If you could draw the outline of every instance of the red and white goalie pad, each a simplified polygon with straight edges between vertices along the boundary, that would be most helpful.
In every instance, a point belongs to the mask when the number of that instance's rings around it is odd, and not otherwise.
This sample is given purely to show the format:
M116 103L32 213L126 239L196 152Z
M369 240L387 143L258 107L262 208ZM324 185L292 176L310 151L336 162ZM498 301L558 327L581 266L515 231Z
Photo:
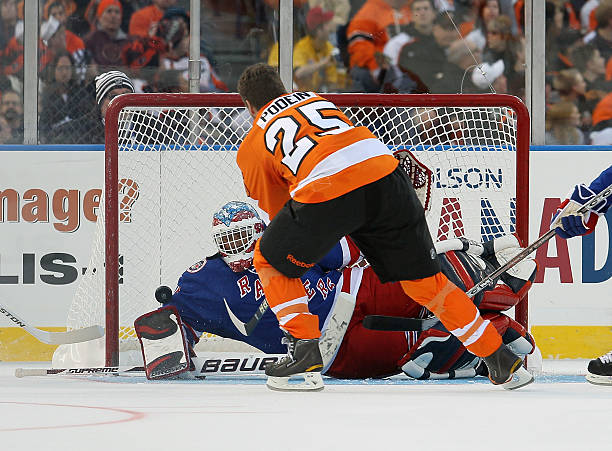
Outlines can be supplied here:
M447 240L436 243L436 250L439 255L443 273L454 283L466 292L477 283L500 267L522 250L519 240L513 235L506 235L490 241L480 243L463 238ZM474 302L480 310L505 311L519 303L530 288L537 272L537 264L534 258L527 257L502 274L497 282L479 293L474 298Z
M488 371L481 359L468 351L457 338L444 329L439 322L438 325L419 334L417 341L412 345L406 354L398 363L398 367L407 375L415 379L448 379L472 377L477 375L486 376ZM492 312L483 315L484 319L490 321L496 328L502 337L503 342L516 354L521 357L531 354L535 348L535 342L532 336L518 323L504 314Z
M134 322L135 331L141 344L146 376L149 379L159 379L172 377L189 370L191 364L188 344L184 334L183 325L177 309L173 306L167 306L145 314L137 318Z

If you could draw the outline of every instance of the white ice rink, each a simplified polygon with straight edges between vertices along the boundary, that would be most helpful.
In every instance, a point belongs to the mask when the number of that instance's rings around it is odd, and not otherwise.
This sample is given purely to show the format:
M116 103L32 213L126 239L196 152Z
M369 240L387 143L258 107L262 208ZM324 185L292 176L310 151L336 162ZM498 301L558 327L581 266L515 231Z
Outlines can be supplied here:
M14 368L29 365L0 362L0 450L58 450L243 450L247 451L292 450L485 450L489 451L518 450L612 450L612 386L595 386L584 381L585 361L550 362L544 361L544 374L537 377L535 383L516 391L506 391L483 380L456 382L415 382L406 380L334 383L328 380L322 393L280 393L267 390L262 379L245 380L241 383L202 381L151 382L141 377L132 378L112 376L82 377L14 377Z

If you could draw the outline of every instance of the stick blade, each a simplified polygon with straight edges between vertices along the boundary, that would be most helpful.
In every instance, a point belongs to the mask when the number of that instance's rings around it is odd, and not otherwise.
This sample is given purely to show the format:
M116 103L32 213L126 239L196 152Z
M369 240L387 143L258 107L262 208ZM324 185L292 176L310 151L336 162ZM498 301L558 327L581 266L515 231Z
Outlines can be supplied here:
M237 318L230 308L225 298L223 299L224 303L230 319L237 329L242 335L248 336L249 334L246 329L246 325L241 321Z
M104 328L98 325L95 325L84 328L63 332L44 332L36 334L32 334L39 340L49 344L57 345L77 343L89 341L100 338L104 336Z

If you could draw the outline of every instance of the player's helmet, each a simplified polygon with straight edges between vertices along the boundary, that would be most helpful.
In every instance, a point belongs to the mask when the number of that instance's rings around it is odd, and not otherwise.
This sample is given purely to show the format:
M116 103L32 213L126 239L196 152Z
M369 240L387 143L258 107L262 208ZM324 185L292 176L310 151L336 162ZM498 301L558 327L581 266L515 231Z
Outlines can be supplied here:
M212 230L213 238L220 254L225 262L235 272L241 272L252 266L255 245L256 241L263 233L265 225L254 208L246 203L238 201L231 201L221 207L213 216Z

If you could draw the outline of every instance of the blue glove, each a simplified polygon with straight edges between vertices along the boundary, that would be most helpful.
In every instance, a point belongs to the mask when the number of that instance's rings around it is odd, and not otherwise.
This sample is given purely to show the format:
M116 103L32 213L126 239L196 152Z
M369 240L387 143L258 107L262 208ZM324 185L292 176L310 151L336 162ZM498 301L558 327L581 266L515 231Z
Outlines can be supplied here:
M597 194L584 184L576 185L570 197L562 202L559 206L551 222L551 229L555 229L556 233L561 237L565 239L577 236L589 234L594 230L600 215L605 211L606 201L604 200L588 211L583 214L579 214L578 210Z

